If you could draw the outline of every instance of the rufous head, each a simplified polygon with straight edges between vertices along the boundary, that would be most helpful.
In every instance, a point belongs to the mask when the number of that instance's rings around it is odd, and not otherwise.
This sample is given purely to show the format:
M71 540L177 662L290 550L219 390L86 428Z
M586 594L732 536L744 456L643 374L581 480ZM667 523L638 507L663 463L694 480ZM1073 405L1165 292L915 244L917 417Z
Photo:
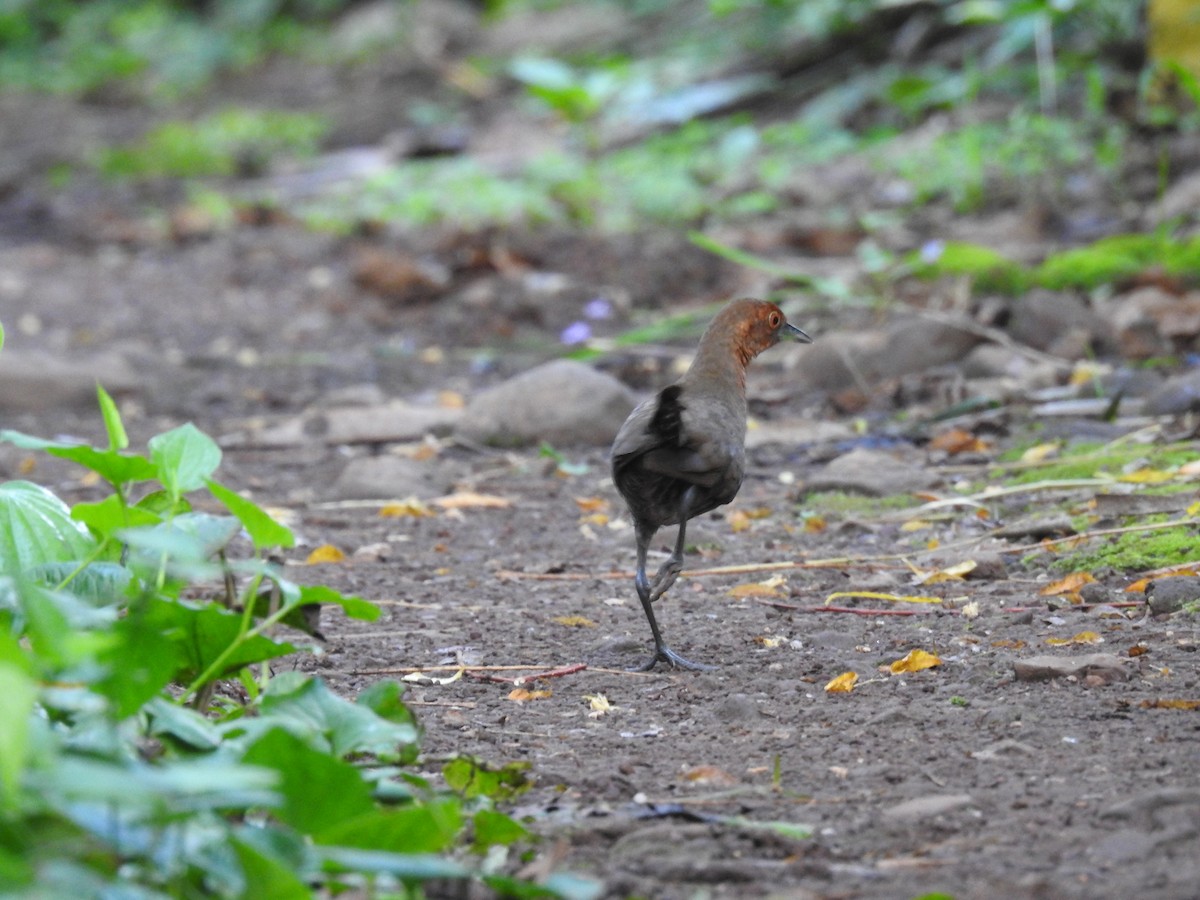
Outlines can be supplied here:
M802 330L787 322L786 317L776 304L762 300L745 298L733 301L715 318L710 328L728 328L733 334L736 351L745 364L762 352L786 338L810 344L813 339Z

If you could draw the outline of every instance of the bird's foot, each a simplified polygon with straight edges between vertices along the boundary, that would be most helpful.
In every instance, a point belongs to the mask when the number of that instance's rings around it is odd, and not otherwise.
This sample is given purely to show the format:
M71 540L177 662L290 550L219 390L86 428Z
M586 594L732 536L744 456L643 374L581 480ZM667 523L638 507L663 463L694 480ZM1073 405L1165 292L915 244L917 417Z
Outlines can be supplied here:
M711 665L693 662L675 652L665 645L660 645L656 650L655 655L646 663L629 671L645 672L654 669L659 662L664 662L674 668L681 668L696 671L714 671L718 667Z
M669 559L659 569L649 590L650 602L656 602L675 582L682 569L682 561Z

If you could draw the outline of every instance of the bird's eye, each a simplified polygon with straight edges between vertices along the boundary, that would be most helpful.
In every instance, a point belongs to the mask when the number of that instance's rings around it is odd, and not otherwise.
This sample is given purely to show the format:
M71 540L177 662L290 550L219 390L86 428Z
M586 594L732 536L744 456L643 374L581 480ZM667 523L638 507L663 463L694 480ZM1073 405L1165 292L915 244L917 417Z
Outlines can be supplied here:
M782 321L780 313L776 312L772 312L769 316L768 320L770 328L774 329L779 327Z

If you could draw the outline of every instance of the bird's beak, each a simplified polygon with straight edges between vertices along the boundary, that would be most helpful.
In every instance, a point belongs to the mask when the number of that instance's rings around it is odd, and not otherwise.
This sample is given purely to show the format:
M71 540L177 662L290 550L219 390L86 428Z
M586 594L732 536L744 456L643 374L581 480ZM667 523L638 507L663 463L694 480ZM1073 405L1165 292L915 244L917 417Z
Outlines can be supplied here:
M782 330L782 336L787 336L792 338L797 341L804 343L812 343L814 339L802 330L789 323L785 323Z

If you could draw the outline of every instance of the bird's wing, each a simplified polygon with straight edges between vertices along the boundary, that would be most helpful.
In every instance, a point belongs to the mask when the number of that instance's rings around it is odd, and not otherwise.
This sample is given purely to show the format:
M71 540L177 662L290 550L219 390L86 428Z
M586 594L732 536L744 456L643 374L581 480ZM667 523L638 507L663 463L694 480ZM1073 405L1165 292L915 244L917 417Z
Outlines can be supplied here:
M619 432L613 447L614 468L620 469L635 460L646 470L709 488L725 476L729 463L729 453L709 440L697 440L685 424L686 406L681 399L682 389L680 385L671 385L635 409Z

